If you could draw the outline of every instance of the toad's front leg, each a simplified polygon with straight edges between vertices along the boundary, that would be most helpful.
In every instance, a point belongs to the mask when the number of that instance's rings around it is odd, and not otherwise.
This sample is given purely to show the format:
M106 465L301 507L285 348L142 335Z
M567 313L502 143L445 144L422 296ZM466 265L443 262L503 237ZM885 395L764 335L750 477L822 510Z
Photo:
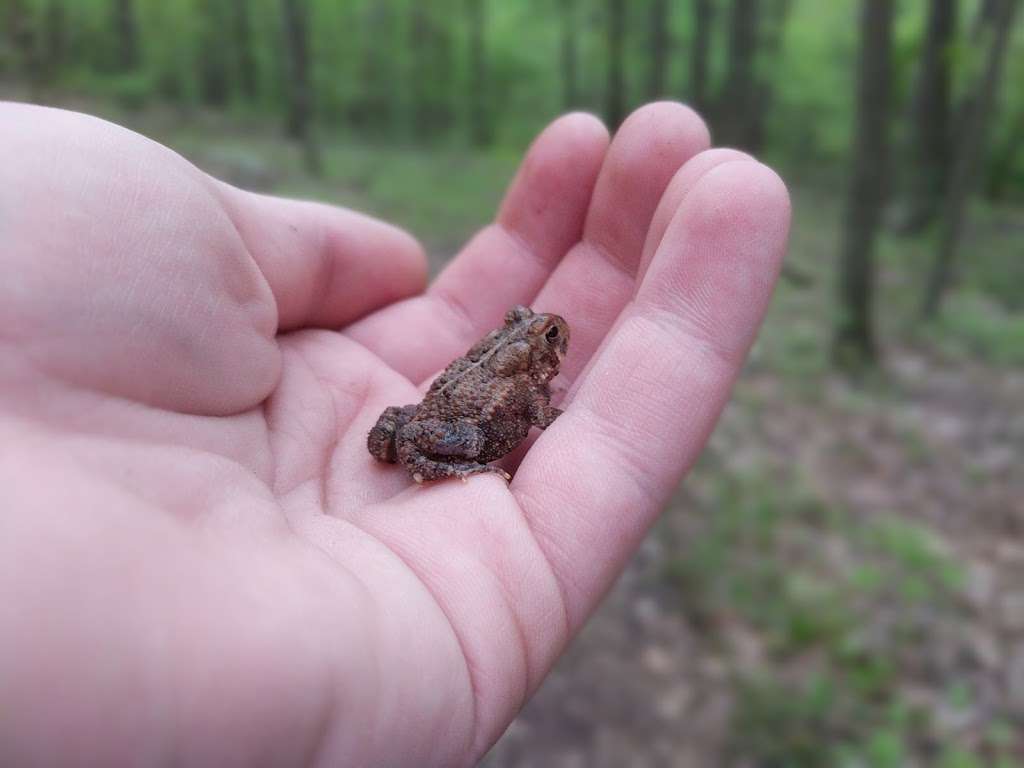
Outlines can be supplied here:
M531 424L543 430L550 426L563 411L548 404L547 400L538 400L534 402L531 410L530 419Z
M401 430L396 441L399 461L410 471L414 480L419 483L451 477L465 478L472 474L493 472L503 475L507 480L511 477L501 469L474 460L483 450L485 439L483 432L476 426L467 422L449 422L433 419L409 422Z

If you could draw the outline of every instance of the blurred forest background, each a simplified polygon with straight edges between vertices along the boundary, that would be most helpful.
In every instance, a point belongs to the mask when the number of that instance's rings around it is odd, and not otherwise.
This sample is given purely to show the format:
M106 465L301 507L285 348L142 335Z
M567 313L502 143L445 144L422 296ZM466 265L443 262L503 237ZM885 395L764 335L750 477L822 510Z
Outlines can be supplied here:
M242 186L354 206L405 225L427 244L435 272L492 212L528 140L554 116L571 108L595 111L613 127L645 100L673 97L706 114L717 142L756 152L785 176L796 204L791 253L768 322L709 449L603 609L485 762L491 766L1024 766L1024 18L1023 0L432 0L0 0L0 97L75 108L113 119L174 147L206 170Z

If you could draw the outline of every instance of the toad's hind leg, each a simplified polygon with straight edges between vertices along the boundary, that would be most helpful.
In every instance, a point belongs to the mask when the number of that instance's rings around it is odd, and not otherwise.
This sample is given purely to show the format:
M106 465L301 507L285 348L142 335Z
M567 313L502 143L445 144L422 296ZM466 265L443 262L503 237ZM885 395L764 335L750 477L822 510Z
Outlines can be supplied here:
M414 417L417 405L407 405L402 407L395 406L389 407L384 411L368 435L367 446L371 455L385 462L394 463L398 460L396 441L396 434Z
M485 446L485 436L480 428L468 421L445 421L437 419L422 419L407 424L402 427L397 441L401 457L401 446L413 443L422 452L433 456L472 460L479 456Z
M410 423L404 426L397 441L399 461L408 468L415 482L421 482L459 476L463 480L470 475L488 472L498 473L509 479L509 475L499 468L474 461L483 449L485 441L484 433L476 426L467 422L446 422L438 420L424 420Z

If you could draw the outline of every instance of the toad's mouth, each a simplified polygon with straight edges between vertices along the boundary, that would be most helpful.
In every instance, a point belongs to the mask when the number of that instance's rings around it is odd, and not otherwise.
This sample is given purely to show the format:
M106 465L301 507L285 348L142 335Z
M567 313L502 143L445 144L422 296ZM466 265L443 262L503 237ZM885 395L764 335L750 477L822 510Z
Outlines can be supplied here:
M556 355L559 365L564 361L568 354L568 344L566 338L566 342L556 347L555 351Z

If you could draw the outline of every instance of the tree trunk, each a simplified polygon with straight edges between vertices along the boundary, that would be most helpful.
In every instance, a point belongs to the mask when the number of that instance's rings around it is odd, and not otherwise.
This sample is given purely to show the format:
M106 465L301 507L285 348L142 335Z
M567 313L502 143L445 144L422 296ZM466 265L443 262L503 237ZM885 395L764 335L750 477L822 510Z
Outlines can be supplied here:
M375 0L366 7L362 20L363 30L361 41L363 48L359 73L360 93L347 107L346 113L354 128L378 137L383 132L389 133L393 127L393 111L395 103L395 80L393 68L394 54L394 41L393 30L395 26L394 9L388 0Z
M46 10L44 33L46 57L46 78L51 81L59 75L66 61L67 55L67 15L64 0L49 0Z
M840 264L838 292L839 312L833 343L833 359L842 367L853 369L874 362L875 344L872 322L874 278L873 252L882 209L886 181L888 104L891 75L891 36L893 5L891 0L863 0L861 13L855 136L852 157L852 171Z
M719 127L723 140L727 143L747 149L755 150L757 112L759 95L754 73L759 19L759 0L733 0L730 24L730 34L728 71L721 110L722 119Z
M972 22L970 33L972 43L976 44L980 43L997 17L999 6L1002 0L982 0L981 4L978 8Z
M308 18L309 8L306 0L282 0L286 54L287 75L285 84L287 107L286 131L288 136L301 142L305 167L310 174L318 175L322 174L322 161L313 126L313 98L309 70L308 33Z
M413 103L414 123L418 137L425 138L431 134L429 79L429 65L430 27L429 10L426 3L413 2L411 9L411 47L413 67Z
M431 54L432 60L431 69L434 74L434 109L436 132L440 134L449 132L455 123L460 102L453 102L453 92L452 85L455 73L455 62L453 25L435 20L432 28L431 43Z
M488 106L487 66L485 40L485 13L484 0L466 0L466 5L469 39L469 62L470 66L469 101L470 135L473 144L479 147L488 145L493 141Z
M954 153L953 167L942 210L938 251L929 278L922 309L924 318L932 318L937 314L944 296L952 280L953 266L966 218L966 206L976 179L976 170L994 105L1014 17L1020 0L994 0L989 26L991 41L985 65L974 86L974 93L968 104Z
M247 101L251 102L255 101L258 91L258 78L252 40L252 30L250 0L232 0L232 24L236 56L235 65L237 69L238 79L242 94Z
M648 81L647 96L650 101L666 96L666 77L668 61L670 9L668 0L653 0L651 7L650 26L650 67Z
M222 14L224 10L221 0L200 0L198 11L200 27L200 43L197 59L199 74L200 95L204 103L220 108L227 102L229 93L228 52L226 41L230 34Z
M967 44L975 52L982 51L991 34L991 28L1001 0L982 0L977 8L971 22ZM955 148L960 142L960 138L964 135L967 124L976 107L976 103L979 96L978 88L970 88L960 98L954 108L953 123L951 135L952 147L951 151L955 153ZM971 70L969 79L975 76L975 70ZM950 160L955 163L955 158Z
M1024 141L1024 109L1019 109L1010 122L1010 128L1004 140L990 152L989 170L985 186L985 194L988 199L995 202L1001 201L1005 196L1007 187L1014 169Z
M577 55L578 45L576 5L576 0L560 0L561 16L561 64L563 91L563 108L568 111L578 107L579 95L577 67Z
M40 63L38 33L29 4L24 0L8 0L4 15L0 19L5 24L2 32L14 55L14 71L29 87L28 99L34 102L40 101L41 83L41 68Z
M771 60L778 56L781 49L786 27L793 4L792 0L772 0L764 4L767 10L762 45L767 58Z
M609 127L613 131L618 128L625 116L625 90L623 57L626 16L625 0L608 0L607 12L608 58L606 93L606 120Z
M709 57L713 18L713 8L711 0L693 0L693 38L691 42L690 73L690 100L693 106L707 116L710 106L708 102L708 85Z
M945 191L951 157L951 128L952 106L951 97L952 67L951 48L955 38L957 14L957 0L930 0L926 33L921 56L921 63L913 96L910 119L911 125L908 152L911 161L910 176L908 180L906 219L900 223L900 231L907 234L919 233L934 219Z
M418 138L428 139L449 129L452 117L449 96L451 61L451 39L446 29L440 29L431 12L437 6L424 2L414 2L411 7L411 41L414 89L413 94L414 123Z
M750 126L746 140L746 147L752 151L757 152L766 144L767 132L767 119L774 101L775 87L774 66L778 59L782 46L785 30L792 4L791 0L770 0L764 2L765 16L760 44L762 65L761 78L755 82L755 95L750 118Z
M117 39L117 51L118 55L117 66L120 72L128 72L136 70L140 63L140 53L138 29L134 0L114 0L113 13L113 25L114 33Z

